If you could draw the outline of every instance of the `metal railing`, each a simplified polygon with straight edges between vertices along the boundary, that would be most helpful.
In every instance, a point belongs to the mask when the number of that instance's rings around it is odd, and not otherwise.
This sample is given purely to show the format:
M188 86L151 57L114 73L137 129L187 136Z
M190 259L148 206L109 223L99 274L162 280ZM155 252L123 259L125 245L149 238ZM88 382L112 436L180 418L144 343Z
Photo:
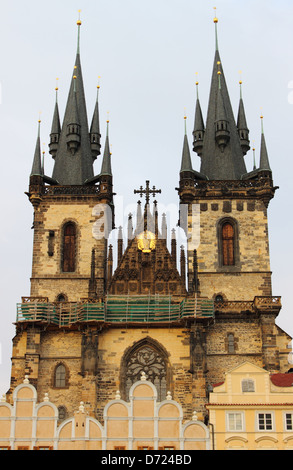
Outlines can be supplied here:
M39 301L43 299L29 300L17 304L17 315L16 322L43 322L50 323L61 326L69 325L74 323L95 321L96 322L121 323L144 323L177 322L184 318L194 317L199 318L213 318L214 314L214 304L212 300L195 298L191 298L180 300L175 299L171 296L142 296L107 296L103 302L84 301L76 302L53 302Z

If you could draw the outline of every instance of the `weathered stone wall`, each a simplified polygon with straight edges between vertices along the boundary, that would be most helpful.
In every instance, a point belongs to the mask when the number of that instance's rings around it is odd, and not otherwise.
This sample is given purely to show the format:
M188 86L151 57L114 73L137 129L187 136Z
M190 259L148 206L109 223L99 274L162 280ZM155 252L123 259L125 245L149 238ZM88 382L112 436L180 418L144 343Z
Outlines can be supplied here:
M197 249L198 267L198 273L200 284L200 294L205 297L211 298L220 293L229 300L250 300L259 295L271 295L271 280L268 232L267 211L263 202L259 200L233 200L211 199L203 201L199 200L193 201L200 207L200 235ZM225 218L230 218L235 221L237 228L236 266L228 267L221 267L219 260L219 241L218 230L219 222ZM193 267L192 240L189 244L188 263L189 272L193 274ZM191 233L193 222L190 210L189 219L189 230Z
M94 237L92 232L94 224L99 222L96 215L93 215L93 210L99 201L93 196L72 197L62 196L58 197L44 197L36 210L34 220L34 235L33 260L31 286L31 296L47 296L53 302L60 293L65 294L68 301L76 301L83 297L88 297L88 283L91 272L91 261L92 249L96 248L95 267L95 274L98 281L98 290L103 291L103 283L102 279L105 275L105 264L107 243L102 237L98 239ZM76 241L76 270L72 273L63 273L61 268L62 250L62 227L69 221L75 222L77 228Z

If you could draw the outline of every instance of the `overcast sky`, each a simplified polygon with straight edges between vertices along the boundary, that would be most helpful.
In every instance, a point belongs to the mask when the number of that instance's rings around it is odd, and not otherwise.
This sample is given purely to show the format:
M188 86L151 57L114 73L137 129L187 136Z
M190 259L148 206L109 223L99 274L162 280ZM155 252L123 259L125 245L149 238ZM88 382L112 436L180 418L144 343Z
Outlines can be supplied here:
M215 1L177 0L107 0L85 1L68 0L44 2L37 1L3 0L1 4L0 57L0 113L1 203L2 223L0 251L1 275L0 395L9 389L12 339L15 333L16 303L30 293L33 211L26 195L36 140L39 112L41 117L41 139L45 152L45 171L50 177L53 167L48 145L55 98L56 77L58 77L60 115L63 116L76 53L78 9L81 9L81 58L89 121L94 108L98 79L100 83L100 117L103 145L108 115L110 120L110 138L115 191L122 199L124 219L137 198L132 192L148 179L163 191L158 200L165 207L178 204L177 192L184 128L183 114L187 113L187 131L191 148L196 93L195 80L199 79L199 92L204 118L206 113L215 46L213 7L217 6L219 48L231 100L236 115L239 101L239 70L243 83L243 95L251 141L255 144L258 162L261 130L260 115L264 115L264 128L274 182L279 188L269 207L269 227L273 294L282 296L283 308L277 320L279 326L293 337L292 302L292 188L293 158L292 145L293 123L293 2L284 0L221 0ZM245 158L248 172L252 169L253 156L251 150ZM199 170L199 157L192 152L193 168ZM99 157L95 164L95 174L99 173L101 161Z

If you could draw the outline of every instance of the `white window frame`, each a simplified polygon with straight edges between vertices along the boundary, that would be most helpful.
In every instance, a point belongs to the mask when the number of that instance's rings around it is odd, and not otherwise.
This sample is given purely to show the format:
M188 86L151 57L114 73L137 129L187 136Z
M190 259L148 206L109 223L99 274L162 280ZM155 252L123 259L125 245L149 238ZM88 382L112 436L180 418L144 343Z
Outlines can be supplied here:
M284 430L287 432L293 431L293 411L284 411ZM287 415L291 415L291 429L288 429L287 420Z
M265 410L263 411L257 411L256 414L256 428L258 432L274 432L275 430L275 422L274 413L273 411ZM267 429L266 418L264 418L264 423L265 429L260 429L260 424L259 419L260 421L260 415L270 415L271 417L271 429Z
M245 431L245 422L244 418L245 418L244 412L240 411L226 411L226 428L227 432L241 432ZM230 420L229 416L231 415L240 415L241 419L241 428L239 429L237 429L236 422L234 419L234 425L232 429L230 426Z

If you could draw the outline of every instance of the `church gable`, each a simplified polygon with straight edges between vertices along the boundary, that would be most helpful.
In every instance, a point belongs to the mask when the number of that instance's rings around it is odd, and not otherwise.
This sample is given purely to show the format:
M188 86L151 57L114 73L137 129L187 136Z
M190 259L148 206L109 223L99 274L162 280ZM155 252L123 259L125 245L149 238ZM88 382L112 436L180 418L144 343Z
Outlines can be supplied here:
M109 287L109 293L113 295L124 295L128 294L133 295L141 294L182 295L186 295L184 274L180 275L176 266L176 261L171 256L166 245L166 240L160 238L150 233L148 238L144 240L139 235L134 237L130 242L114 274ZM146 242L150 242L150 250L146 249Z

